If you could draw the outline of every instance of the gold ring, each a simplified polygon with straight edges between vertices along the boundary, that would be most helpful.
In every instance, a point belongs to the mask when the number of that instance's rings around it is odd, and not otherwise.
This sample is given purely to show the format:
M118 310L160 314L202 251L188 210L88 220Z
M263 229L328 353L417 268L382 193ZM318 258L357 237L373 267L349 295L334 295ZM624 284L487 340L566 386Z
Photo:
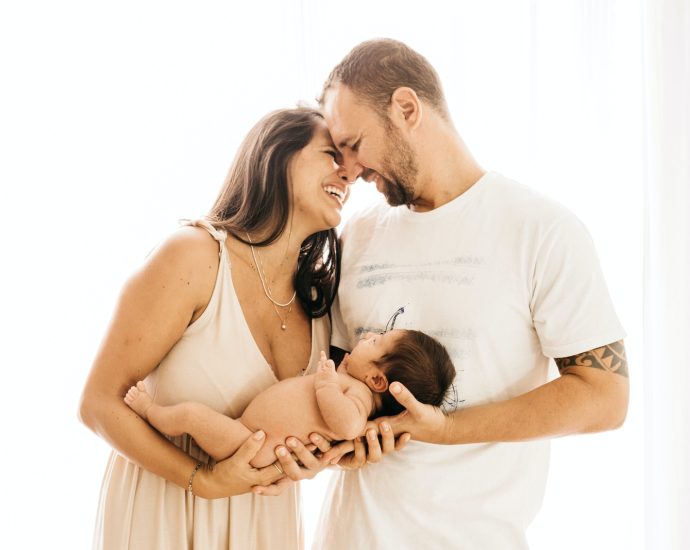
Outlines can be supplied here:
M274 462L273 465L278 471L281 475L284 475L284 471L283 470L279 464L278 462Z

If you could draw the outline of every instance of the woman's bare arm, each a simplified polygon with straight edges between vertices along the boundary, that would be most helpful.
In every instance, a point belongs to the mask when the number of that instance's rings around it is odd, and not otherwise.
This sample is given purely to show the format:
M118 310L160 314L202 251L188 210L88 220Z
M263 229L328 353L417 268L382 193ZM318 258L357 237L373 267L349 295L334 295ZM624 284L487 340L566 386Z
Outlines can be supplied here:
M83 391L79 414L84 423L132 462L182 487L186 488L196 461L170 443L124 404L122 399L128 388L146 377L160 362L179 339L189 324L203 312L211 296L218 268L218 245L203 229L183 228L168 239L148 258L143 267L130 278L120 295L113 318L95 360ZM267 470L263 472L252 469L247 462L246 466L219 463L219 476L203 471L195 477L194 488L197 495L212 498L247 492L252 485L272 483L277 477ZM221 487L215 484L222 478ZM231 467L234 474L225 471Z

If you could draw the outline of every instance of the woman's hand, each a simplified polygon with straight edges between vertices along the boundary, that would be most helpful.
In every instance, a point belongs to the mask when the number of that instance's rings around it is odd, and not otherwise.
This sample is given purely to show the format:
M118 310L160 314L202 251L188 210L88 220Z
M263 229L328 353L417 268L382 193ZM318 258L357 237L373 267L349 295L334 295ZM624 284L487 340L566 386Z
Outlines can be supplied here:
M275 496L281 494L285 487L291 481L273 465L259 469L252 467L250 462L262 447L265 439L265 432L259 431L254 434L243 443L232 456L217 463L213 469L201 469L193 479L193 491L195 495L206 499L222 498L247 493L251 491L260 494Z
M372 421L368 422L365 428L365 437L361 436L352 441L345 441L336 445L322 456L322 461L332 464L338 464L341 468L350 470L360 468L366 465L380 462L385 455L403 449L410 439L410 433L402 433L397 440L388 420L377 420L378 424Z
M310 435L311 444L306 446L293 436L286 439L286 446L278 446L275 451L278 461L269 467L277 472L279 467L286 477L284 481L299 481L303 479L310 479L329 465L326 461L321 460L321 456L332 447L330 442L319 434L314 433ZM253 492L257 494L273 494L273 487L254 487ZM277 485L283 482L278 482Z

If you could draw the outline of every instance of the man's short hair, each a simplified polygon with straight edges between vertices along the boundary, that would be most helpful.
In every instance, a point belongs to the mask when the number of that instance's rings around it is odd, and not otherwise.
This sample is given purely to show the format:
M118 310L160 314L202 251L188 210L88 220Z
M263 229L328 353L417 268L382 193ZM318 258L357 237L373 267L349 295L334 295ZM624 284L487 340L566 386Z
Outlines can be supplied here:
M319 101L322 106L328 90L338 84L344 84L382 116L386 118L393 92L400 87L408 87L414 90L418 97L430 105L445 119L449 119L448 109L439 76L427 59L403 43L392 39L383 39L365 41L353 48L339 64L333 69L325 83Z

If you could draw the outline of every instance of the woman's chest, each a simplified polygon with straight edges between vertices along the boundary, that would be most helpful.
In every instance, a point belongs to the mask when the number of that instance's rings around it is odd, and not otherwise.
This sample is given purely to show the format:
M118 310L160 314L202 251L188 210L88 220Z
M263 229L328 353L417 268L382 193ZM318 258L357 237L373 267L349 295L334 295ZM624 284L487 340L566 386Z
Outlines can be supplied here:
M255 345L275 375L279 380L297 375L307 368L310 360L312 344L312 327L311 319L306 316L296 299L289 307L278 307L263 296L257 296L250 293L241 294L241 287L238 291L238 297L242 308L245 321Z

